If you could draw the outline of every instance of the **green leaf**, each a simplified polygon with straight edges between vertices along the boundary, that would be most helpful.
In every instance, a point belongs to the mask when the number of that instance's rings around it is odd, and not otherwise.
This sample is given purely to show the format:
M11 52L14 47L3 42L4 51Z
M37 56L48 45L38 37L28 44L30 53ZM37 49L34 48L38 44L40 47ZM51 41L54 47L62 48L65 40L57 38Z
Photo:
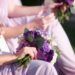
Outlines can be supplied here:
M28 32L29 31L26 27L24 30L24 32Z
M22 58L23 59L17 60L17 63L21 66L25 66L26 67L30 61L31 59L30 55L28 54L26 55Z
M34 38L33 39L32 35L29 35L27 39L30 43L33 42Z
M37 37L34 41L34 42L38 49L40 49L42 46L44 42L44 38L40 37Z

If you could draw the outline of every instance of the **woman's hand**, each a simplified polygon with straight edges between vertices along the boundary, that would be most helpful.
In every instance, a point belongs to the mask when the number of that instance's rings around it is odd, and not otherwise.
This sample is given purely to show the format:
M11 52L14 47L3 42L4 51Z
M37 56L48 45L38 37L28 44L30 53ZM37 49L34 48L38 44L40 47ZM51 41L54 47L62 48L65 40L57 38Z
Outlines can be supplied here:
M16 54L20 60L20 58L22 58L27 54L29 54L30 55L32 59L36 59L37 57L37 51L35 47L24 47L23 49L19 50Z
M47 5L52 9L54 9L55 8L63 5L63 3L54 3Z
M63 5L63 3L52 3L45 5L43 11L43 13L47 13L49 10L49 12L53 12L57 9L55 8L59 8L58 7Z
M36 23L31 25L31 30L41 29L45 29L44 30L48 28L46 27L48 27L50 22L54 19L55 19L55 17L54 13L50 13L50 14L46 16L36 17L38 18L34 20L35 22Z

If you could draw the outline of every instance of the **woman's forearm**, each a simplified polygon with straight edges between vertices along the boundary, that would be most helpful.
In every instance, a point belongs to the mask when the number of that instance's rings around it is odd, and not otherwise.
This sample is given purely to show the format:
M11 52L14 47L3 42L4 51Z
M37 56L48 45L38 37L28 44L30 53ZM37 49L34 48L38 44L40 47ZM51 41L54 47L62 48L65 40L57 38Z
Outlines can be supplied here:
M15 61L15 59L16 61L18 57L14 54L8 54L6 55L0 55L0 65L7 64Z
M5 32L1 34L7 39L16 37L21 34L23 33L24 29L24 24L23 26L19 26L11 27L2 27L2 31Z
M25 17L23 16L33 15L37 15L42 9L43 11L43 6L34 6L36 7L32 6L31 7L25 6L15 6L13 10L11 11L9 11L9 17L23 17L21 16Z
M3 36L7 39L9 38L13 38L18 36L24 32L25 28L30 29L28 30L33 30L42 26L40 24L42 24L42 23L41 19L39 19L39 22L38 24L38 21L34 21L34 22L23 25L12 27L2 27Z

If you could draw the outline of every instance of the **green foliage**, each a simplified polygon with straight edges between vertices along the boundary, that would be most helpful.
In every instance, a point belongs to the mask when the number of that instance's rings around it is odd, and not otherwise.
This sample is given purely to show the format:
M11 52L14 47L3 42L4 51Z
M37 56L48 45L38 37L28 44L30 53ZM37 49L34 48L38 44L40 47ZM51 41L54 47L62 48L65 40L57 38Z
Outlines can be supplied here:
M68 11L63 13L62 10L58 10L58 13L57 11L56 16L62 25L65 21L69 21L71 16L71 11L69 9Z
M32 35L29 35L28 38L28 40L30 43L33 42L34 39L33 39Z
M44 38L40 36L38 38L37 36L35 40L34 38L34 42L38 49L40 49L42 46L44 42Z
M27 67L28 64L31 60L31 58L29 54L26 55L22 58L17 60L17 62L20 66L24 65L22 66Z

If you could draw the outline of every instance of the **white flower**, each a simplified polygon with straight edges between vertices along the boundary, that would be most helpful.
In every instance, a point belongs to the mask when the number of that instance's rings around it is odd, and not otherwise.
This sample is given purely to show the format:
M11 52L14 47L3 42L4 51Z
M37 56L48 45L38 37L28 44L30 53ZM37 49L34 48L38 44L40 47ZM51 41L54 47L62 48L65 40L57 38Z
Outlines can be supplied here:
M74 14L75 14L75 0L74 0L73 5L71 8L71 13Z
M1 36L0 34L0 48L1 52L10 52L9 48L8 47L5 39L2 34Z
M75 0L74 0L73 5L75 8Z
M54 54L52 61L50 62L53 66L56 62L57 58L57 53L55 51Z

